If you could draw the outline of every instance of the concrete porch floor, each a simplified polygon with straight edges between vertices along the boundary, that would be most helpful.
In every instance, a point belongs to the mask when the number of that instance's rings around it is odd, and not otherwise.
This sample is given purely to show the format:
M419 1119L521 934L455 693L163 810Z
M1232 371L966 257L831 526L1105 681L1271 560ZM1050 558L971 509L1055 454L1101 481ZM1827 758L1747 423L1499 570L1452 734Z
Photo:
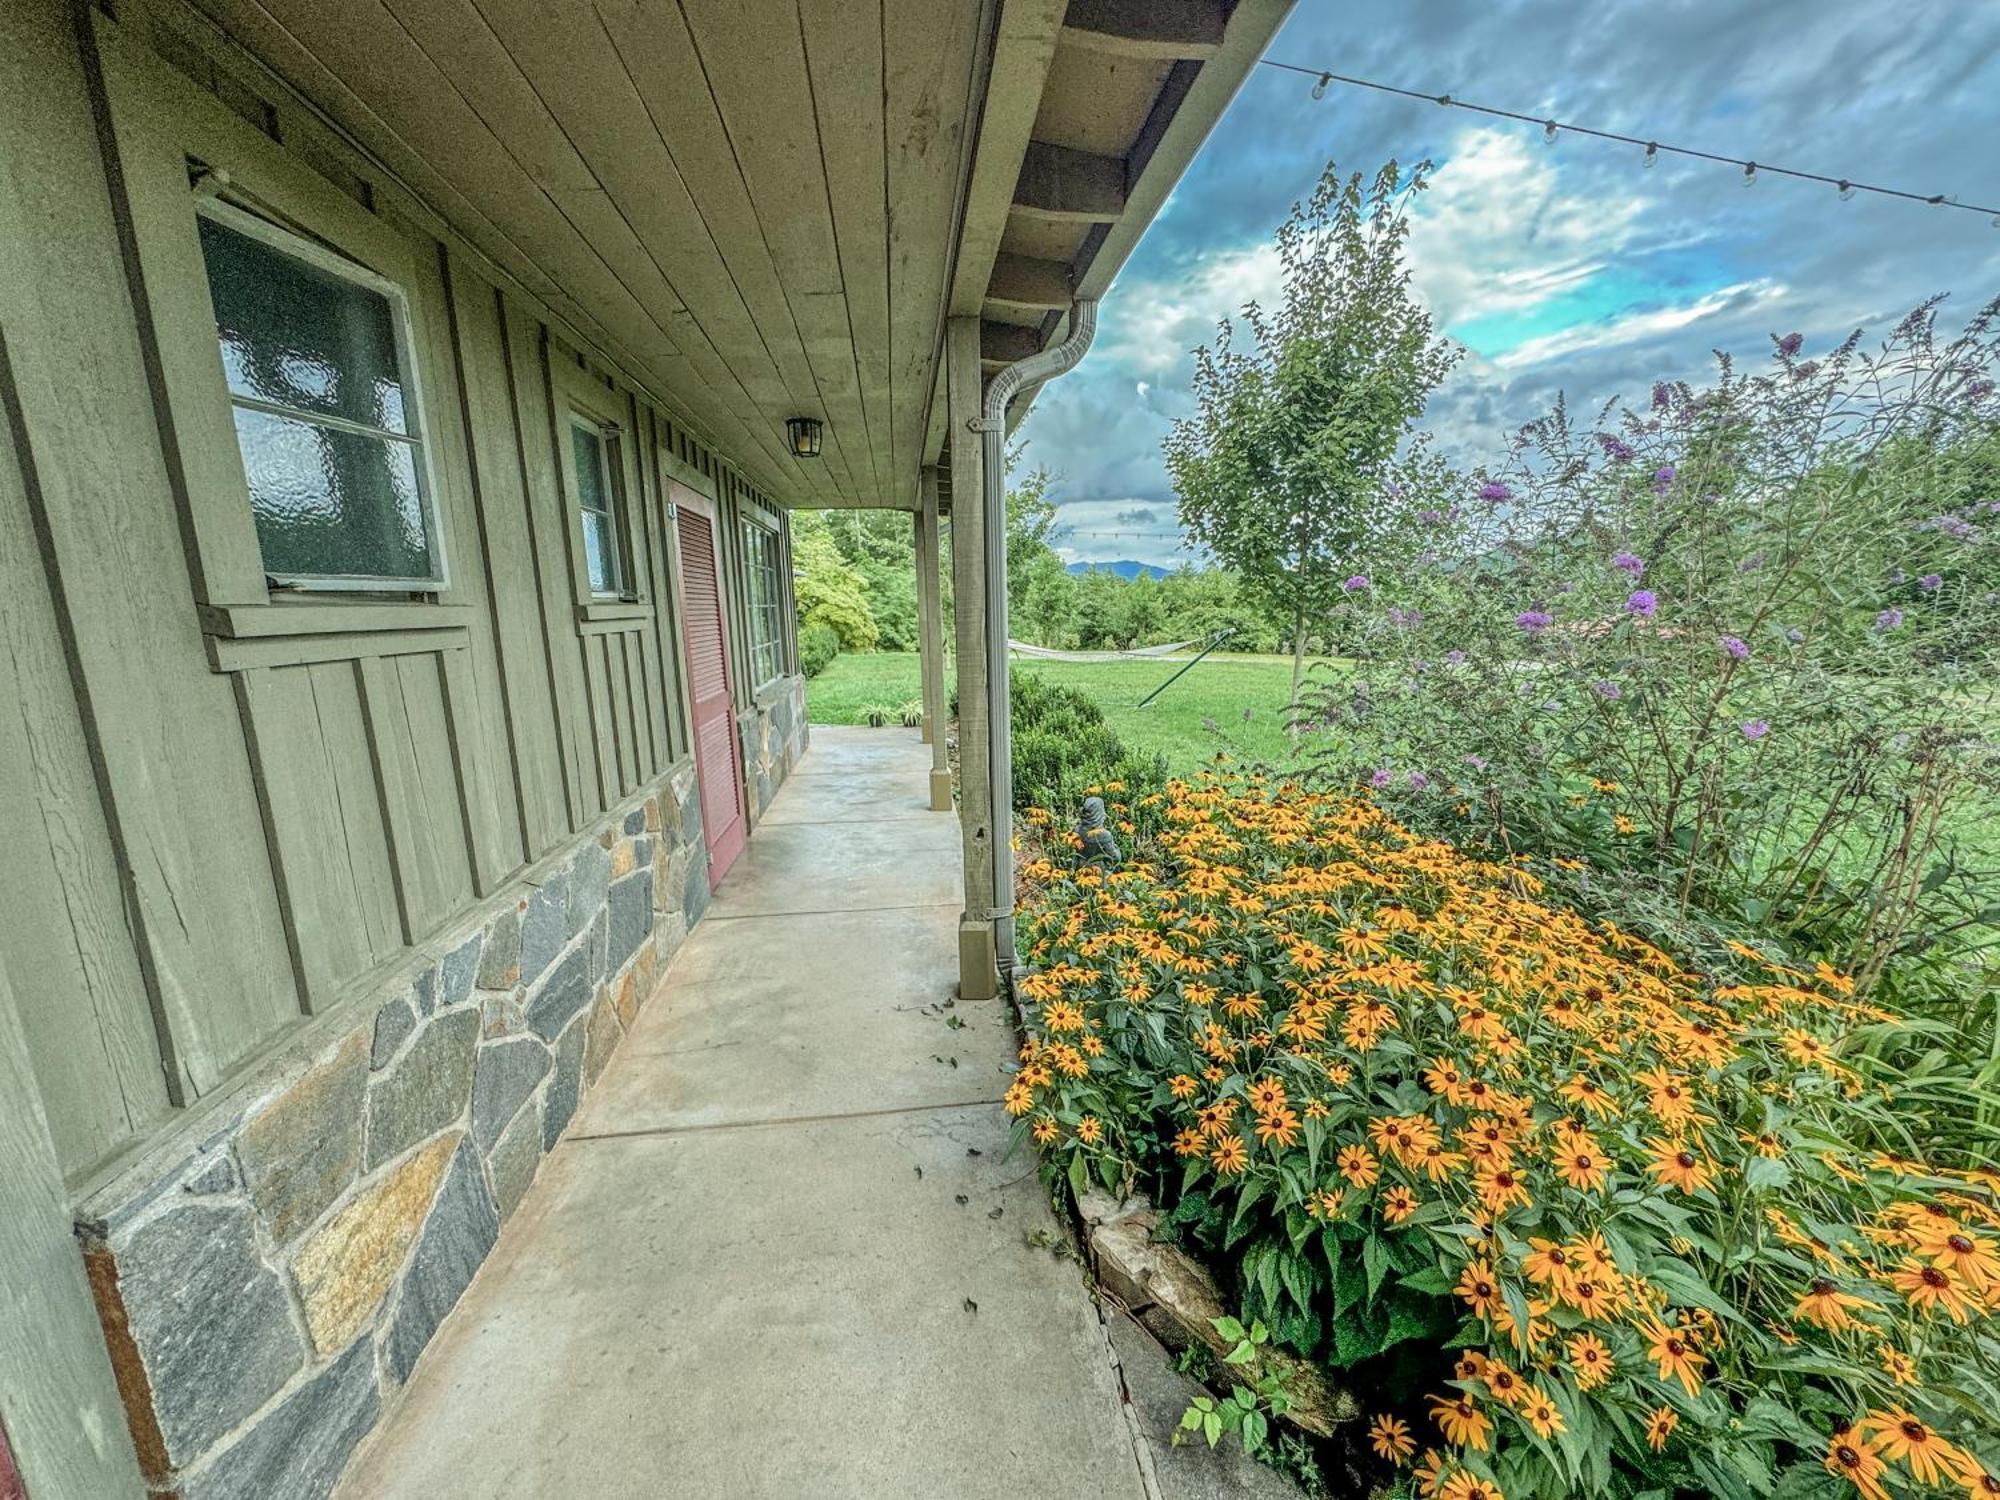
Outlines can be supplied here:
M350 1468L339 1494L347 1500L497 1497L785 1497L1144 1500L1161 1490L1079 1267L1026 1241L1057 1229L1029 1158L1003 1159L1009 1123L998 1105L1014 1044L1001 1001L939 1008L954 986L960 833L954 816L925 810L929 752L912 732L814 727L809 750L469 1289L421 1360L397 1411Z

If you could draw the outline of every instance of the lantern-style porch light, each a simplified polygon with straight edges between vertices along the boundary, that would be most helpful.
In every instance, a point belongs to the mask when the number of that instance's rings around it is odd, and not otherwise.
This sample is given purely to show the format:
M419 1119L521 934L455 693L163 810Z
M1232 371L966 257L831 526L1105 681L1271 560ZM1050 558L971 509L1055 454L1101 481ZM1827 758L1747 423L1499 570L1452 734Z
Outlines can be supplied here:
M790 449L793 456L800 459L819 458L822 450L822 421L816 417L800 416L787 419L786 427Z

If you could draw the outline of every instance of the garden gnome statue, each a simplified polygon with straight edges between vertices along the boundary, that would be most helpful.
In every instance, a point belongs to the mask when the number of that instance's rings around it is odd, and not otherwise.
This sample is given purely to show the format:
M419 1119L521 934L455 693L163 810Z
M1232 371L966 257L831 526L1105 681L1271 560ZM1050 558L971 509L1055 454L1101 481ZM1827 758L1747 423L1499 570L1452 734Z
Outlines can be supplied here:
M1107 869L1114 869L1123 863L1122 850L1107 826L1106 811L1102 798L1093 796L1084 800L1077 830L1083 846L1078 860L1080 864L1094 864Z

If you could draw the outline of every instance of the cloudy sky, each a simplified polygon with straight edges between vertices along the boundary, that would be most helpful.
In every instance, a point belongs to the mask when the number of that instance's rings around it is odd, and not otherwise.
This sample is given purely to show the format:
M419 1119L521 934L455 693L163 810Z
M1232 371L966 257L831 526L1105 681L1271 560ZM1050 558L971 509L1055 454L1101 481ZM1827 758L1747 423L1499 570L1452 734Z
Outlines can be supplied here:
M1923 296L1948 291L1947 321L2000 292L2000 231L1982 215L1860 196L1842 203L1833 188L1761 175L1747 188L1737 168L1667 159L1642 171L1640 150L1571 136L1548 146L1539 129L1336 85L1314 103L1308 79L1258 67L1104 302L1097 345L1081 368L1042 393L1023 428L1027 461L1052 470L1070 558L1183 561L1160 441L1189 403L1190 351L1249 299L1277 300L1272 231L1330 157L1346 171L1430 157L1434 183L1414 213L1410 257L1415 289L1467 355L1424 419L1462 462L1497 456L1510 432L1565 391L1574 404L1645 392L1654 377L1702 378L1716 349L1762 358L1772 333L1802 330L1811 349L1860 327L1883 332ZM2000 205L2000 0L1301 0L1267 57L1663 141L1971 202Z

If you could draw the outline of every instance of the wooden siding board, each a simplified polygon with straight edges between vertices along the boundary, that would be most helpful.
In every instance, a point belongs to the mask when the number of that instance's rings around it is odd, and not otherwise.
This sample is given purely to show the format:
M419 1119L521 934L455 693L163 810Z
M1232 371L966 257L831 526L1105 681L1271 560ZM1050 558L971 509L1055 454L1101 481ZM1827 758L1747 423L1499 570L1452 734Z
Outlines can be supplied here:
M503 847L499 834L498 808L487 773L486 726L475 662L486 653L469 650L448 650L438 654L439 685L450 765L453 769L460 823L472 895L482 897L491 893L519 863L514 850Z
M299 669L310 678L317 724L337 808L338 826L336 835L350 872L356 912L367 941L367 969L392 956L404 944L395 898L387 829L375 783L372 758L359 697L359 683L351 661L311 664Z
M609 700L609 686L601 649L602 636L578 634L572 644L582 663L586 716L590 737L588 760L595 773L596 812L607 810L619 800L618 750L613 707Z
M505 398L497 293L471 273L459 257L447 255L444 274L466 443L465 451L488 607L491 613L495 688L506 728L509 770L520 821L523 859L532 860L556 846L567 829L556 726L523 508L523 494L513 413Z
M567 523L555 470L553 416L545 364L545 332L529 313L510 299L503 299L503 332L522 485L521 500L540 609L543 641L559 744L570 833L581 829L587 821L585 775L588 715L572 633L574 599L565 537L558 528Z
M156 1028L131 935L123 920L123 895L87 745L40 568L10 424L0 419L0 850L0 929L9 958L36 981L19 992L20 1021L44 1102L56 1155L67 1172L83 1171L165 1116L170 1106Z
M184 539L161 451L155 409L96 130L96 112L76 60L77 32L67 23L12 51L0 97L0 153L12 190L1 213L0 319L12 364L8 397L36 521L114 846L128 883L117 921L135 923L150 997L168 1047L177 1102L207 1090L297 1015L297 997L242 735L229 685L203 663Z
M305 1010L323 1009L341 979L368 967L368 955L333 786L333 777L319 725L309 667L247 669L232 675L248 746L302 1004Z

